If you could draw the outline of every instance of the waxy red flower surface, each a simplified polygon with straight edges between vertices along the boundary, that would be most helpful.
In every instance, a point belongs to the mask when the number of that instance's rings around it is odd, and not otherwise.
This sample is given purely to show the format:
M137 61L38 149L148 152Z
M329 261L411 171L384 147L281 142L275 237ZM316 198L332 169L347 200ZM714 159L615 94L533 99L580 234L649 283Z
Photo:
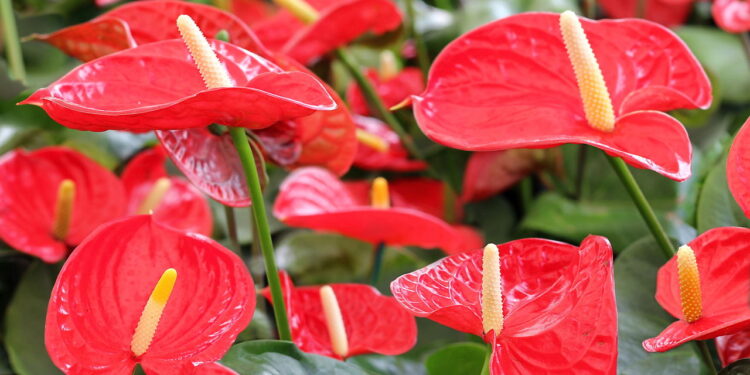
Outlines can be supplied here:
M127 213L131 215L137 214L144 201L160 179L167 178L170 183L169 188L153 209L153 219L161 223L183 231L197 233L210 236L213 228L213 221L210 207L207 201L195 187L187 181L179 177L169 176L166 169L167 154L160 145L140 153L133 158L124 169L121 177L128 198Z
M396 76L389 78L382 78L377 69L369 69L364 72L367 76L386 107L390 108L400 103L411 96L421 93L424 89L424 80L421 72L418 68L408 67L400 71ZM347 89L346 98L353 112L362 115L371 115L371 113L366 100L358 85L353 81Z
M233 87L207 89L183 41L179 40L167 40L140 46L109 55L79 66L48 87L37 91L21 103L39 105L56 121L70 128L93 131L110 130L168 130L204 127L214 123L258 129L270 126L277 122L308 115L317 110L332 110L337 106L316 78L300 72L285 72L273 63L234 45L215 40L210 42L234 83Z
M179 15L185 14L193 18L206 35L213 36L221 30L228 30L232 43L266 58L284 70L313 74L294 60L282 54L271 52L260 43L254 33L237 17L210 6L179 1L165 0L126 4L91 21L64 29L52 34L41 37L72 55L84 60L103 56L111 52L158 41L180 37L174 22ZM334 90L323 82L319 82L338 105L334 111L319 111L304 117L276 123L268 128L254 130L259 145L270 160L287 168L309 165L321 165L339 175L348 171L356 151L355 126L345 106ZM182 172L198 187L217 201L233 206L245 206L250 203L239 159L234 151L230 135L216 135L202 128L156 131L171 158Z
M742 33L750 30L750 3L743 0L714 0L712 7L712 13L714 20L720 28L728 32L735 33Z
M76 151L62 147L47 147L31 152L20 150L13 151L0 158L0 232L0 239L15 249L36 256L47 262L53 263L61 260L67 255L69 247L77 245L93 230L98 226L124 214L125 208L125 193L121 183L114 174ZM53 232L59 185L67 178L75 183L75 195L73 201L70 226L65 238L56 238Z
M327 284L333 289L341 311L348 342L349 350L346 357L371 353L387 355L397 355L406 352L415 345L417 338L417 329L414 317L401 307L394 298L382 295L372 286L360 284ZM342 359L333 351L326 320L322 307L320 292L321 286L311 286L295 287L289 275L280 272L284 300L291 325L293 341L302 351ZM272 303L270 291L267 287L262 294Z
M386 170L406 172L423 170L427 168L427 164L422 161L410 159L408 151L404 147L397 134L388 127L389 126L376 118L355 115L354 120L358 128L364 131L380 138L388 144L388 149L385 151L376 150L360 142L357 148L357 152L354 161L354 165L359 168L369 170Z
M368 32L379 34L395 29L401 24L402 18L401 12L393 2L388 0L309 0L308 4L318 11L318 19L310 24L306 25L287 10L281 9L266 19L244 19L251 25L264 45L272 50L281 52L304 64L310 63L319 57L337 48L345 45Z
M706 108L711 102L711 87L705 72L684 43L665 27L643 20L580 20L600 67L612 101L616 121L612 133L594 129L587 121L573 68L562 39L559 14L527 13L505 18L480 27L456 39L444 49L431 68L426 91L413 99L415 115L420 127L428 137L447 146L466 150L485 151L519 148L545 148L567 143L581 143L598 147L636 167L649 169L680 182L690 176L691 145L684 127L675 119L659 111L681 108Z
M668 26L675 26L683 24L686 20L690 13L694 0L645 0L645 17L646 19ZM638 5L639 0L597 0L606 14L611 18L632 18L637 17Z
M750 217L750 124L750 119L748 119L737 133L729 151L726 168L727 180L730 191L738 204L742 209L746 216Z
M750 329L746 329L729 335L717 337L715 340L717 352L723 367L725 367L732 363L742 359L750 358Z
M219 360L252 318L255 305L255 292L252 279L240 258L211 239L195 234L186 234L162 225L147 214L114 222L100 227L75 250L62 269L55 284L48 308L45 335L47 349L55 365L69 375L101 373L116 375L130 375L138 362L148 374L209 374L221 370L218 366L199 365ZM172 267L177 271L176 283L157 326L153 340L145 353L137 358L131 351L131 341L145 304L163 272Z
M310 167L294 171L282 184L273 209L274 215L287 225L334 232L375 244L382 243L390 245L419 246L425 248L439 248L450 253L459 252L478 247L482 242L481 236L473 230L462 226L450 225L443 220L443 183L424 178L397 180L390 182L391 208L375 208L370 205L370 181L343 182L326 170Z
M582 243L580 247L542 239L524 239L498 245L501 268L504 322L502 332L484 332L481 302L483 270L483 250L452 255L424 268L402 276L392 282L391 291L400 304L414 315L427 318L457 330L479 336L492 345L491 375L518 375L550 373L558 374L579 373L615 374L617 361L617 318L612 269L612 249L605 237L589 236Z
M703 340L734 333L750 326L750 307L746 301L750 292L750 229L733 227L722 227L707 231L688 244L694 251L700 277L700 285L702 296L702 317L692 323L683 320L676 260L676 256L669 260L658 272L656 299L665 310L679 320L673 323L656 337L643 341L643 347L649 352L663 352L693 340Z
M461 201L470 202L484 200L502 192L515 184L536 170L540 169L541 160L544 156L543 152L536 150L519 149L515 150L507 150L483 152L475 152L469 158L465 170L461 194Z

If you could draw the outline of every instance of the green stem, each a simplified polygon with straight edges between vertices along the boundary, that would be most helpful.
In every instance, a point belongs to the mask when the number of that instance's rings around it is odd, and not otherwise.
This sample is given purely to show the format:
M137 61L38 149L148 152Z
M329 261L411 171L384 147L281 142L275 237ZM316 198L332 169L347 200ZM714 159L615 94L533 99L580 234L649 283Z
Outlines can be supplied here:
M264 260L268 283L271 291L275 317L279 336L281 340L292 341L291 333L289 325L277 267L275 262L273 245L271 236L259 177L254 156L252 151L244 128L232 127L230 133L235 147L241 160L252 202L252 210L259 236L253 241L259 241Z
M227 206L225 204L224 208L227 228L227 232L232 250L239 254L240 252L240 247L238 239L237 228L235 213L233 207Z
M493 347L489 344L488 345L488 352L485 358L481 373L480 375L490 375L491 371L490 369L491 367L491 360Z
M637 0L636 3L635 16L638 18L644 18L646 17L646 13L647 1L645 0Z
M670 258L674 255L674 250L671 242L669 238L661 224L658 220L653 210L634 177L623 160L616 157L607 156L607 158L630 195L640 213L659 245L665 257Z
M9 66L14 78L26 85L26 76L21 49L17 31L15 19L13 10L11 0L0 0L0 19L2 26L2 32L5 36L5 47Z
M413 0L406 0L406 11L408 19L408 34L413 38L417 51L417 60L421 71L426 81L430 65L430 61L426 45L421 35L416 31L416 18ZM443 2L443 4L438 4L439 7L450 10L452 6L449 0Z
M585 175L585 171L587 158L587 153L588 147L585 145L579 145L577 164L577 172L574 191L574 197L577 201L582 197L583 184Z
M695 343L698 347L702 358L704 362L709 368L710 374L717 375L716 367L707 344L705 341L695 341Z
M748 63L750 63L750 33L746 32L744 32L740 34L742 42L743 48L747 57Z
M380 242L375 246L374 253L374 258L372 267L370 284L375 287L378 281L381 272L383 259L385 251L385 242Z
M583 0L583 12L584 16L590 19L595 19L596 17L596 0Z
M418 159L422 159L421 154L414 144L411 138L396 118L386 107L370 82L362 73L358 65L350 54L345 50L340 48L335 51L337 57L345 66L357 83L370 106L372 106L380 116L398 135L402 143L411 154Z

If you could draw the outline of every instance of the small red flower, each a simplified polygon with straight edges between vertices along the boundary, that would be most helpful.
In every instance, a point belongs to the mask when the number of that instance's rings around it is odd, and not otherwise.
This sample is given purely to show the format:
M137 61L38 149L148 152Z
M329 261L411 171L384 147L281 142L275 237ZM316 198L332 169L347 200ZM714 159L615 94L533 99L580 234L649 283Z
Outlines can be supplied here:
M750 127L750 119L748 119L737 133L729 151L726 168L727 180L729 188L736 201L742 209L746 216L750 217L750 188L748 185L748 178L750 178L750 171L748 168L750 165Z
M401 24L402 18L401 12L393 2L388 0L312 0L306 2L318 13L307 25L286 9L281 9L269 18L258 20L245 19L253 28L262 42L273 51L278 51L295 59L301 63L307 64L319 57L339 47L344 46L367 32L379 34L395 29Z
M690 13L694 0L646 0L645 19L659 23L666 26L675 26L683 24L686 20ZM632 18L637 16L638 4L639 0L599 0L598 2L601 6L606 14L611 18Z
M544 151L539 150L517 149L515 150L508 150L484 152L475 152L469 158L464 175L461 196L462 202L470 202L484 200L502 192L517 183L531 173L541 168L543 163Z
M750 358L750 329L746 329L729 335L717 337L715 340L717 352L722 363L722 367L726 367L732 363L742 359Z
M213 123L257 129L268 127L278 122L308 115L317 110L332 110L337 106L316 78L300 72L286 72L269 61L231 44L218 41L211 41L212 48L228 71L234 86L211 89L206 89L204 82L183 41L179 40L168 40L139 46L103 57L78 67L47 87L37 91L21 103L41 106L55 121L73 129L94 131L111 130L168 130L204 127Z
M54 286L48 309L45 333L46 347L55 365L68 375L102 373L124 375L132 374L135 365L139 362L147 374L207 374L220 369L205 364L219 360L252 318L255 305L255 293L252 279L240 258L210 239L196 234L185 234L160 224L148 215L140 215L101 226L76 249L62 269Z
M327 318L321 290L327 286L315 286L295 287L287 273L280 273L284 300L291 325L293 341L302 351L342 359L362 354L375 353L386 355L399 355L411 349L416 343L417 329L414 317L401 307L394 298L381 295L376 289L368 285L356 284L331 284L327 285L333 292L340 312L339 321ZM343 323L343 332L344 350L339 346L340 332L335 331L331 335L331 328L339 323ZM272 303L270 291L267 287L262 294Z
M750 30L750 3L743 0L715 0L712 6L712 11L713 17L718 26L727 32L736 33L742 33Z
M408 151L404 147L397 134L393 131L383 122L375 118L355 115L354 120L358 128L383 140L387 145L387 150L377 150L360 142L357 151L354 161L354 165L362 169L371 170L387 170L405 172L425 170L428 165L422 161L410 159Z
M392 282L391 289L396 300L414 315L427 318L457 330L479 336L492 345L491 374L496 375L567 373L615 374L617 361L617 318L612 269L612 248L604 237L588 236L579 247L542 239L522 239L497 246L489 244L485 249L453 255L424 268L402 276Z
M69 247L77 245L97 226L123 215L125 208L125 194L122 184L112 173L78 152L62 147L49 147L30 152L19 150L11 152L0 158L0 233L0 238L11 247L40 258L46 262L52 263L60 261L67 255Z
M643 347L649 352L663 352L693 340L703 340L735 333L750 326L750 307L746 301L750 292L750 246L750 228L723 227L709 230L679 250L676 256L669 260L658 272L656 299L663 308L678 320L670 325L659 336L643 341Z
M451 253L458 252L477 247L482 241L479 234L465 227L450 225L441 219L443 215L443 183L428 179L407 179L394 181L389 189L384 180L382 185L372 188L368 181L352 182L343 182L327 171L317 168L303 168L292 173L282 184L274 206L274 215L288 225L338 233L375 244L384 243L389 245L418 246L425 248L439 248Z
M124 169L121 177L128 197L127 213L131 215L153 213L154 220L174 228L188 232L192 232L210 236L213 228L213 221L210 206L203 196L193 185L181 178L168 175L165 166L167 155L160 145L135 156Z
M390 77L384 76L375 69L369 69L364 72L387 108L392 107L407 99L412 95L418 94L424 90L424 80L421 72L418 68L408 67ZM346 96L348 102L353 112L362 115L371 115L367 102L357 84L353 81L347 89Z
M413 98L416 120L426 135L438 142L459 149L485 151L525 148L546 148L568 143L581 143L598 147L638 168L646 168L678 181L684 180L690 176L691 145L685 129L677 120L659 111L681 108L706 108L711 102L711 87L705 72L685 44L666 28L644 20L613 20L595 21L580 19L567 12L562 15L542 13L528 13L507 17L476 29L455 40L444 49L431 68L426 92ZM562 40L564 31L568 45Z

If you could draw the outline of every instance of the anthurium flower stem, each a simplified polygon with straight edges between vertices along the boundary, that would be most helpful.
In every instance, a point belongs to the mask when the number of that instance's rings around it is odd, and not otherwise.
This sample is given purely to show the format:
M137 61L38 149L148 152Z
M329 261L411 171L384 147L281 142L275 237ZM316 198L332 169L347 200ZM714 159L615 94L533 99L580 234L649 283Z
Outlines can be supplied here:
M426 81L426 79L429 71L430 61L425 43L421 36L416 29L416 17L414 7L414 0L406 0L406 9L408 20L408 33L413 39L417 49L417 58L420 69ZM450 1L446 0L442 0L439 4L441 8L450 10L452 7Z
M224 206L225 215L226 219L227 233L229 238L230 244L232 250L239 254L240 250L240 247L238 239L237 228L235 213L233 207L228 206Z
M625 163L622 159L608 156L607 158L630 195L644 220L658 243L660 248L667 259L671 258L674 254L674 250L671 242L663 227L658 220L652 208L644 195L635 179ZM698 347L704 362L710 370L712 374L716 374L716 368L714 364L708 348L704 341L694 341Z
M479 375L490 375L491 371L491 360L493 349L491 344L487 344L488 349L482 369L481 374Z
M644 195L637 182L625 163L621 158L606 156L631 197L663 253L667 259L671 258L674 254L673 246L661 223L658 220L650 204Z
M338 48L335 52L337 59L342 62L355 80L362 91L367 101L376 111L386 123L390 126L392 130L396 132L405 148L409 151L411 155L419 159L423 159L421 153L415 146L411 138L397 119L385 106L370 82L362 73L358 65L350 54L342 48Z
M256 228L259 235L253 241L259 241L264 260L268 281L274 304L274 312L278 333L281 340L292 341L291 333L287 316L285 303L283 299L280 281L274 255L274 251L260 182L254 156L250 148L244 128L232 127L229 132L241 160L246 177L248 189L252 200L252 211Z
M19 41L16 26L11 0L0 0L0 25L2 25L2 33L5 37L5 43L9 65L14 78L26 84L26 75Z
M373 265L372 267L370 285L375 286L377 284L382 266L383 256L384 258L385 242L381 242L376 245L375 244Z
M743 44L743 48L746 54L747 58L748 64L750 64L750 33L748 32L744 32L740 34Z

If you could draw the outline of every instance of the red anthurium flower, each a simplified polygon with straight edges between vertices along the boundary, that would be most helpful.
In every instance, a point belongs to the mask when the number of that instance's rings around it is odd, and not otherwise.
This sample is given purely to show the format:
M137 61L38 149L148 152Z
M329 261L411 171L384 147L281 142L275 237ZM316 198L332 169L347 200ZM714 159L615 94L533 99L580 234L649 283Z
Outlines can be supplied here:
M211 236L213 223L210 206L204 197L193 185L181 178L168 175L165 166L167 155L160 145L135 156L125 168L122 174L122 179L128 198L127 212L132 215L153 213L153 219L177 229Z
M367 69L365 73L383 102L388 107L392 107L402 102L407 99L412 95L418 94L424 90L424 81L422 73L418 68L408 67L398 72L396 59L392 52L385 51L381 54L380 69ZM347 90L347 101L354 112L363 115L371 115L370 111L368 107L367 102L359 87L355 82L351 82Z
M718 26L727 32L736 33L744 32L750 30L750 3L743 0L715 0L712 6L712 11L713 17Z
M300 72L286 72L272 63L237 46L219 41L211 41L211 45L228 72L233 86L207 89L201 76L184 42L180 40L167 40L140 46L103 57L78 67L48 87L39 90L21 103L39 105L57 122L74 129L98 131L111 129L135 131L181 129L203 127L213 123L257 129L270 126L277 122L307 115L317 110L333 110L336 105L316 78Z
M253 28L262 42L272 50L281 52L304 64L308 64L317 58L337 48L345 45L368 32L379 34L395 29L401 24L402 18L401 12L393 2L388 0L311 0L306 2L297 0L276 2L291 9L281 9L269 18L258 20L246 20ZM305 19L304 23L299 19Z
M705 72L685 44L666 28L644 20L614 20L594 21L577 18L571 11L561 14L529 13L512 16L487 24L460 37L445 48L432 66L426 92L413 98L416 120L426 135L440 143L459 149L485 151L519 148L545 148L567 143L581 143L598 147L636 167L650 169L675 180L684 180L690 176L691 146L685 129L677 120L659 111L680 108L705 108L711 103L711 87Z
M73 253L62 269L54 286L48 309L45 333L46 347L55 365L68 375L102 373L117 375L130 375L138 362L148 374L200 374L217 373L218 367L203 365L220 359L252 318L255 305L255 294L253 282L241 259L233 253L210 239L196 234L187 234L162 225L149 215L140 215L103 225L88 237Z
M747 297L750 293L750 261L748 256L750 239L750 228L723 227L710 230L679 249L676 256L669 260L658 272L656 299L664 309L679 320L673 323L656 337L643 341L643 347L649 352L663 352L693 340L703 340L734 333L750 326L750 307L747 302Z
M744 212L746 216L750 217L750 191L747 180L750 176L750 170L747 169L750 164L750 124L750 119L748 119L737 133L729 151L726 169L728 186L735 199Z
M121 216L125 210L124 189L117 177L107 170L78 152L62 147L49 147L31 152L19 150L8 153L0 159L0 232L0 238L12 247L51 263L62 260L68 254L68 247L77 245L97 226Z
M274 215L288 225L335 232L375 244L384 243L391 245L409 245L427 248L440 248L448 252L460 252L477 246L482 240L476 232L460 226L453 226L440 219L443 215L443 186L441 182L425 179L415 179L394 181L389 190L387 181L379 177L371 186L369 182L343 182L325 170L313 167L300 169L292 173L282 184L274 206Z
M546 157L545 152L541 150L520 149L483 152L474 152L469 159L465 171L461 195L461 201L470 202L483 200L500 193L518 182L528 175L544 166Z
M683 24L686 20L690 13L694 0L646 0L645 18L652 21L668 26L675 26ZM638 0L599 0L598 2L601 6L606 14L611 18L628 18L637 17L638 7Z
M416 316L425 317L457 330L479 336L492 345L491 375L560 374L588 373L595 374L615 374L617 361L617 316L612 269L612 249L606 238L589 235L579 247L542 239L523 239L496 246L488 244L484 249L450 256L424 268L402 276L392 282L391 287L394 296L402 306Z
M722 363L722 366L725 367L732 363L742 359L750 358L750 329L746 329L729 335L717 337L715 340L717 352Z
M390 129L388 125L375 118L355 115L354 120L358 128L365 132L366 134L370 134L385 142L385 146L381 149L377 146L363 143L361 138L354 161L354 165L360 168L368 170L387 170L407 172L412 171L419 171L427 168L427 164L422 161L410 159L408 151L405 149L396 133Z
M331 284L323 286L295 287L287 273L280 273L284 300L291 325L293 341L302 351L342 359L357 355L372 353L391 355L403 354L416 344L417 329L414 317L401 307L394 298L381 295L376 289L368 285L358 284ZM270 291L267 287L262 294L272 303Z

